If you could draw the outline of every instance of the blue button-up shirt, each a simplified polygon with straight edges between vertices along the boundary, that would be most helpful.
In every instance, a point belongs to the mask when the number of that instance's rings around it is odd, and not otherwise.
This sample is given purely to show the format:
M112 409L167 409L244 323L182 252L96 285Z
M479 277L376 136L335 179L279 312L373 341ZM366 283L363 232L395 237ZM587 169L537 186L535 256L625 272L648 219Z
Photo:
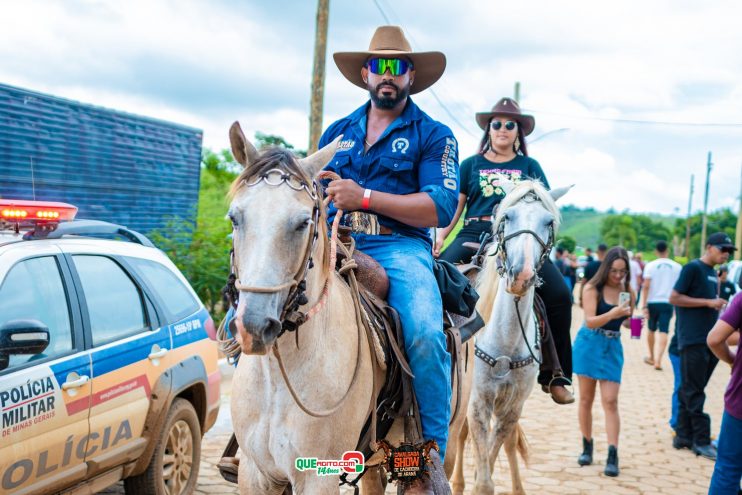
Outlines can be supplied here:
M320 148L331 142L339 135L343 136L336 153L325 169L336 172L341 178L353 180L363 188L400 195L426 192L435 204L439 228L450 224L458 204L459 183L457 142L451 130L446 126L432 119L409 99L403 111L368 150L364 153L364 139L366 135L367 117L370 101L346 117L334 122L323 134L319 143ZM400 234L421 237L431 243L428 229L413 227L379 214L379 223ZM330 223L337 210L332 202L328 214Z

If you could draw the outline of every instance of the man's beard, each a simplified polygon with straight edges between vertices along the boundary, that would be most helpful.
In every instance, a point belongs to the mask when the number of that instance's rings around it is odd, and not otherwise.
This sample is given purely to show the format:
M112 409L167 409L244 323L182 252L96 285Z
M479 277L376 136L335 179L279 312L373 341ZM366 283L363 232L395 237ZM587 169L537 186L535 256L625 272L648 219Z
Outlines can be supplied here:
M397 104L404 100L409 96L410 86L409 84L403 88L400 88L392 82L387 81L380 84L373 88L369 88L370 97L377 108L384 109L391 109L397 106ZM389 86L395 88L396 92L396 97L386 96L378 96L384 86Z

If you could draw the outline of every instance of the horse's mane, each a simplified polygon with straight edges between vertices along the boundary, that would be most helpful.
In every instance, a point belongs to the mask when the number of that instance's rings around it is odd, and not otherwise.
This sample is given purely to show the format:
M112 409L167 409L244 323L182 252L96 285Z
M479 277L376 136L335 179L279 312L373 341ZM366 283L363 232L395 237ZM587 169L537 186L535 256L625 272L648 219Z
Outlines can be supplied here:
M496 233L507 209L522 200L529 195L533 195L538 199L548 212L554 216L554 229L555 235L558 230L561 218L559 210L548 190L537 180L521 180L513 190L508 193L498 206L491 233ZM499 275L497 271L497 266L494 254L495 244L492 244L484 258L484 266L476 281L476 287L480 297L476 307L486 322L490 319L499 283Z
M243 190L251 180L272 169L278 169L299 177L311 191L313 180L300 165L292 152L280 147L272 146L264 149L256 161L245 166L236 179L232 182L227 196L231 201ZM316 228L320 239L324 239L327 244L327 224L326 209L324 203L321 199L324 195L321 183L317 181L320 209L319 224ZM329 247L325 245L324 256L322 266L325 271L329 269L330 252Z

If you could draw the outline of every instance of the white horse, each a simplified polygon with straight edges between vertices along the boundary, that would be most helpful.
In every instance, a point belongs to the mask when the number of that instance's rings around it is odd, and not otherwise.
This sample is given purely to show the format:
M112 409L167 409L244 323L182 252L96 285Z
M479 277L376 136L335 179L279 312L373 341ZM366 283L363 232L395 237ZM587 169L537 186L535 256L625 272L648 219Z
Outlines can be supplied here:
M488 323L476 337L477 357L475 361L474 380L468 415L468 426L473 443L476 462L475 484L472 495L494 494L492 475L495 459L504 443L511 472L513 495L525 494L519 474L517 452L528 462L528 448L523 431L518 423L524 403L531 392L537 377L541 355L538 345L538 331L533 314L535 286L538 282L537 273L549 253L560 219L555 201L568 191L568 187L548 192L539 182L525 180L514 186L509 181L504 186L508 193L499 206L493 225L494 243L476 284L480 293L479 310Z
M239 301L234 322L242 352L232 383L231 413L236 436L241 452L238 481L241 494L277 495L282 493L339 494L338 476L318 476L315 471L297 469L295 459L310 457L326 460L339 460L344 452L355 450L362 428L384 379L384 369L377 364L372 346L357 318L351 290L329 264L330 243L328 239L324 204L315 177L334 155L339 138L309 157L297 160L290 153L278 150L260 155L245 137L238 123L234 123L229 131L233 154L244 169L232 186L229 216L233 223L234 269L238 279ZM462 380L464 393L460 413L451 426L446 472L452 472L459 430L466 418L469 388L466 380ZM377 467L361 479L364 493L384 493ZM298 311L309 317L297 330L298 334L283 331L283 322Z

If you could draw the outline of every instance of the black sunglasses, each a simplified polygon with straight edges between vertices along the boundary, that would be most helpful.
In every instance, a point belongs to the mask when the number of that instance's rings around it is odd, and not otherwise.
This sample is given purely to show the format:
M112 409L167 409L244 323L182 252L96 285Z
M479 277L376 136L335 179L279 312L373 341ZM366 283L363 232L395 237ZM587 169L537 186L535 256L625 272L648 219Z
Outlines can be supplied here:
M501 121L494 120L490 123L490 127L494 130L497 131L501 129L503 125ZM516 122L512 121L505 121L504 125L506 130L511 131L515 129L517 125Z

